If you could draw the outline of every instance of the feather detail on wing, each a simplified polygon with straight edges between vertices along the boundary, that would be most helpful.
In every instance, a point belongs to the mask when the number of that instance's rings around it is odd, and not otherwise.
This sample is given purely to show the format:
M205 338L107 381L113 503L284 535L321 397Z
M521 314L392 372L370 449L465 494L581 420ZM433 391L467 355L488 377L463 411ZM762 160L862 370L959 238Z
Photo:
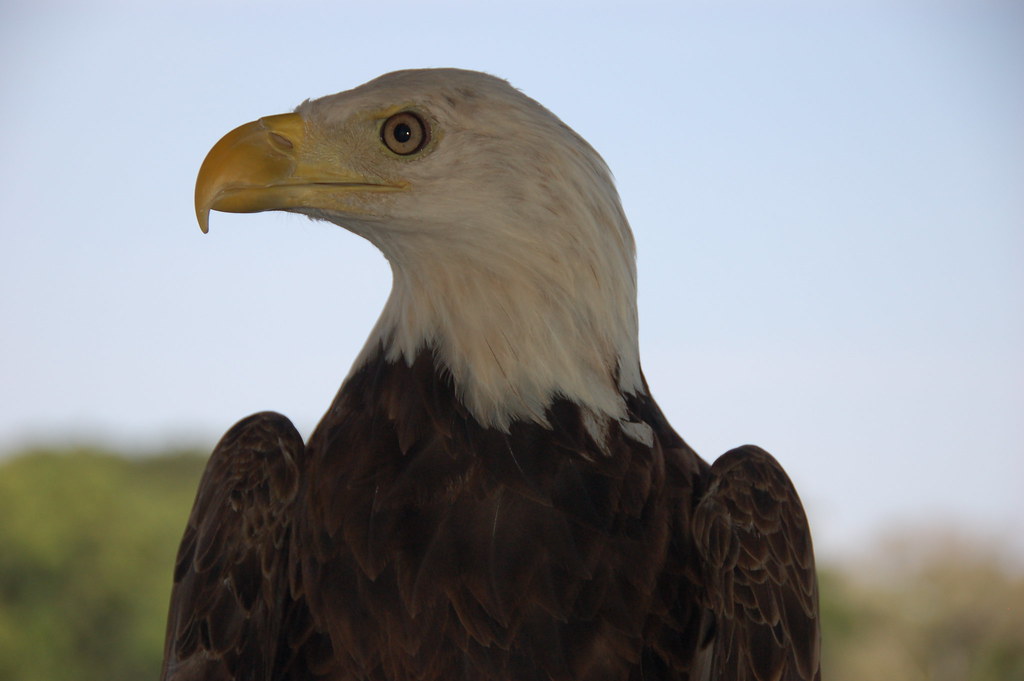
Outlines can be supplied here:
M292 508L299 486L299 475L304 456L303 440L289 420L279 414L264 412L245 418L228 431L213 452L204 473L176 561L161 681L182 681L226 679L270 680L283 662L276 653L283 620L290 611L288 562Z
M694 520L694 534L704 565L708 604L715 616L713 649L709 651L707 678L711 681L810 681L820 679L820 638L817 585L810 534L803 508L793 485L777 461L761 448L748 445L723 454L712 466L707 490L699 503Z

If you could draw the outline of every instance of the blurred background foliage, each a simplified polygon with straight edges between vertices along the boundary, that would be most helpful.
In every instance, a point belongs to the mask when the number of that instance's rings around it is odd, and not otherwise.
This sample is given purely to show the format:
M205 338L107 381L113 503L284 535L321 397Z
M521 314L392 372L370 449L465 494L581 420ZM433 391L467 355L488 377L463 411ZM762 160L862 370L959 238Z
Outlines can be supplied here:
M0 681L110 681L158 678L173 559L206 458L195 451L130 457L92 449L27 452L0 460ZM871 556L847 565L820 565L824 643L824 676L826 680L898 679L902 681L1024 681L1024 567L965 537L942 535L937 531L888 537Z

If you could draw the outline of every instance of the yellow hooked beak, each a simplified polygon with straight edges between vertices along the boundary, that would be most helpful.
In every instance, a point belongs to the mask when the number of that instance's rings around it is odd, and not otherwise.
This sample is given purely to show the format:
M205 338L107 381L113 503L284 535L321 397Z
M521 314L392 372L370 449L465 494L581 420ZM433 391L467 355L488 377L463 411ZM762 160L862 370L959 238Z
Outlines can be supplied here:
M399 184L382 184L380 179L370 179L351 169L323 160L339 158L337 154L317 153L307 138L305 122L298 113L270 116L245 124L229 132L210 150L199 171L195 192L196 215L202 232L208 232L210 210L241 213L275 210L322 209L340 208L339 196L354 191L394 191L404 188Z

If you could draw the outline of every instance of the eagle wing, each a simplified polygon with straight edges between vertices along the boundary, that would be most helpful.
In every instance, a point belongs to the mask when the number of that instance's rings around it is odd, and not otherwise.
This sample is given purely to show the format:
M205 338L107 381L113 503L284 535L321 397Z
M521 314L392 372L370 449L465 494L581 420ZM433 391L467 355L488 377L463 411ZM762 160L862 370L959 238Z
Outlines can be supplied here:
M162 681L187 681L233 679L270 680L286 662L278 652L282 621L296 610L290 601L288 558L291 540L292 505L297 495L305 448L301 437L287 417L266 411L248 417L231 428L215 448L206 467L177 556L166 638Z
M708 608L714 613L713 642L705 652L705 669L698 679L738 681L816 681L820 679L820 635L817 584L810 533L806 517L796 490L778 462L764 450L748 445L726 452L711 467L708 487L699 501L694 518L694 533L703 565Z

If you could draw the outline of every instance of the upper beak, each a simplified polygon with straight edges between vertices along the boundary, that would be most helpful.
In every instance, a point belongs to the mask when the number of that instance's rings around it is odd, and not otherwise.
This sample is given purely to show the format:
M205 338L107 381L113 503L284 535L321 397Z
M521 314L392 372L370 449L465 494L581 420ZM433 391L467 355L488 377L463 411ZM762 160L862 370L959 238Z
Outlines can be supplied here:
M298 114L292 113L265 117L234 129L213 146L200 168L195 189L195 210L200 227L205 234L208 230L210 210L239 213L310 208L338 208L339 194L349 190L394 190L402 187L369 179L350 169L325 162L325 158L339 159L338 154L324 154L311 150L304 119Z

